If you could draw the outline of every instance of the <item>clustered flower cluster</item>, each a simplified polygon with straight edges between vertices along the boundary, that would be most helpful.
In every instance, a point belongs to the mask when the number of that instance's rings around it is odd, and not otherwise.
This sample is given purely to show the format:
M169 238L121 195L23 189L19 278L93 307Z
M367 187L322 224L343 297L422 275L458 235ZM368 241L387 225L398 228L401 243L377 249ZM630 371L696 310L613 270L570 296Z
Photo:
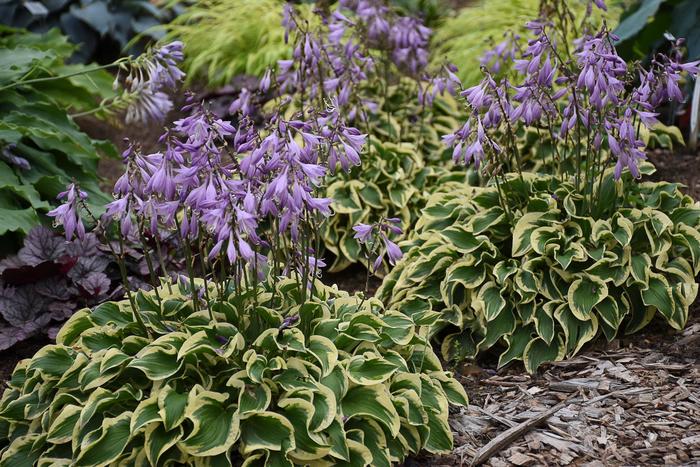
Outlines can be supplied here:
M233 122L221 119L201 103L191 101L182 109L190 115L176 122L161 136L162 150L148 155L132 144L122 155L126 171L114 185L115 200L108 205L98 227L105 229L114 222L122 240L154 244L156 257L148 261L156 264L159 242L177 236L184 249L190 276L195 271L205 277L230 277L238 284L264 274L298 274L299 278L317 275L324 262L319 256L319 224L331 213L331 200L322 196L325 176L357 166L368 136L353 126L352 121L366 122L376 105L359 91L387 59L406 74L416 77L425 71L430 30L417 19L400 17L378 0L341 1L333 13L322 18L322 27L312 28L290 4L285 5L283 25L293 46L292 59L280 61L276 70L269 70L259 82L257 93L271 93L281 99L272 114L259 119L262 109L257 108L256 94L244 89L229 109ZM152 52L148 58L134 64L126 81L131 90L142 95L127 111L127 122L161 119L172 105L162 89L174 87L184 77L177 64L182 58L182 44L176 41ZM85 233L80 214L86 207L80 187L73 185L61 197L66 203L49 214L64 225L67 238ZM386 252L375 249L374 271L379 268L385 255L393 265L401 256L401 251L386 235L402 233L394 218L370 226ZM431 96L460 87L453 68L446 67L443 81L436 80Z
M341 0L336 8L326 16L321 16L321 27L312 27L288 2L284 7L283 23L287 40L293 40L292 58L278 62L276 72L269 70L259 83L258 91L265 94L272 90L279 96L286 96L286 102L312 103L316 106L339 108L350 122L359 121L365 123L378 110L377 95L367 91L381 81L385 87L387 75L395 73L410 77L420 84L421 100L449 91L455 93L459 85L452 66L433 83L427 74L428 46L431 30L418 18L401 16L380 0ZM230 114L240 111L251 116L256 110L254 92L245 87L229 109Z
M347 124L336 109L304 109L289 120L278 114L271 117L264 127L256 128L242 110L237 114L237 126L217 117L200 103L191 102L182 110L191 112L189 116L175 122L161 137L162 151L145 155L133 144L122 154L126 170L113 187L115 200L107 205L101 224L103 228L115 221L122 239L139 242L159 241L177 234L182 245L189 246L188 265L205 275L232 277L238 282L251 281L271 270L273 274L294 273L302 277L317 273L323 262L316 258L318 223L331 214L330 199L319 196L319 188L326 174L339 168L345 170L359 163L366 136ZM65 202L49 214L64 226L67 238L84 235L85 229L80 219L86 195L74 184L59 196Z
M680 101L682 97L678 84L683 73L698 74L698 62L680 63L679 42L674 43L674 52L669 56L657 55L649 69L629 65L617 54L614 44L617 38L604 27L595 34L586 34L569 46L566 31L560 31L549 21L542 19L528 23L527 27L534 37L523 46L518 46L518 36L510 36L485 57L483 69L485 76L481 83L461 92L471 112L468 121L457 131L445 137L445 143L453 149L453 160L478 166L486 157L494 165L494 173L524 169L514 142L516 129L523 127L534 127L551 138L555 154L553 164L559 176L571 176L582 193L592 196L597 180L608 167L614 166L614 176L619 179L623 170L628 169L634 177L639 177L638 162L645 158L644 144L639 137L640 124L648 128L655 124L658 107L670 101ZM513 75L503 74L497 76L504 62L514 58ZM595 6L605 8L604 2L597 0Z
M150 121L161 122L172 108L173 104L165 90L174 90L185 75L177 66L184 58L182 41L174 41L142 55L128 66L128 74L124 83L127 93L130 96L125 118L126 123L146 123ZM119 81L114 81L116 87Z

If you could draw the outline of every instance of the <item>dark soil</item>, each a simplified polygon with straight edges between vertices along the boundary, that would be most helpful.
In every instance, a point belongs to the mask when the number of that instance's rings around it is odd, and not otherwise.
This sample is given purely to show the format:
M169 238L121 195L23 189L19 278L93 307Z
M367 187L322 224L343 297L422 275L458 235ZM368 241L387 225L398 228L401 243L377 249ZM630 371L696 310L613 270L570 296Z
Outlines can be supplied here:
M1 352L0 365L0 382L9 380L18 362L24 359L32 357L36 352L44 346L54 342L45 335L33 337L17 344L11 348Z

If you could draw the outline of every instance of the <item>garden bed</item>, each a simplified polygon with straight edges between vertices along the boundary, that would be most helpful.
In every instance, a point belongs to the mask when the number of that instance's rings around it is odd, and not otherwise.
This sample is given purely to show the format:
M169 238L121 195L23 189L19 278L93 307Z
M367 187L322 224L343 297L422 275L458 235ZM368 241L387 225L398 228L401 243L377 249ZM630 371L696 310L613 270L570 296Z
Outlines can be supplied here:
M700 416L700 304L692 308L688 326L682 333L673 333L664 325L651 326L641 334L608 342L600 341L573 359L548 365L536 375L528 375L519 362L497 371L495 359L485 359L453 369L467 390L471 406L453 412L449 421L455 437L455 449L451 455L444 457L424 457L407 460L405 466L430 465L468 465L490 441L499 440L507 430L522 424L525 431L500 446L485 463L492 466L545 464L551 465L670 464L674 465L700 462L700 427L696 424ZM680 182L687 186L687 192L696 199L700 193L700 173L695 155L655 152L649 156L658 169L653 179ZM17 362L34 354L49 339L37 337L21 343L3 353L0 377L5 382ZM365 285L364 268L353 266L340 273L324 275L324 281L349 291L362 291ZM562 407L536 426L530 422L561 403ZM372 277L368 292L375 293L380 281Z

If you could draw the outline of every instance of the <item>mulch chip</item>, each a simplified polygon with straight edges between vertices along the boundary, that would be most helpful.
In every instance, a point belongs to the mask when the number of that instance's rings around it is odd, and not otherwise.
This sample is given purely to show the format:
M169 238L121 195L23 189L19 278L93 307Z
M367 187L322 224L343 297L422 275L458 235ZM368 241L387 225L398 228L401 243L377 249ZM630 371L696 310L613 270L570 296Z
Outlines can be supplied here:
M614 465L700 465L700 325L697 321L673 337L650 335L651 340L641 337L623 345L614 341L601 350L590 350L574 358L545 366L538 375L527 375L516 367L498 373L483 371L477 374L471 366L459 375L471 399L470 406L453 411L449 420L455 439L455 449L449 456L415 459L405 465L471 465L476 460L491 466L568 465L593 466Z

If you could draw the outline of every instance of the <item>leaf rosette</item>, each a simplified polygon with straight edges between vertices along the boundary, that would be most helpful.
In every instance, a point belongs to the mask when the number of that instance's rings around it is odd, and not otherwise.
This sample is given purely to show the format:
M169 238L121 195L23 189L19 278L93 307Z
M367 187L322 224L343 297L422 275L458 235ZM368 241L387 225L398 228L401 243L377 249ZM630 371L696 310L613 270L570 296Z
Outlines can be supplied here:
M447 421L449 403L466 404L464 388L441 368L441 364L407 315L385 310L377 299L366 300L316 283L314 296L301 304L295 280L281 280L274 286L270 281L222 302L210 302L211 311L193 311L192 302L180 291L160 290L161 306L153 293L140 292L137 301L149 333L142 332L135 322L128 302L109 302L77 312L59 332L56 344L44 347L33 358L19 363L0 402L0 442L3 446L0 464L33 463L40 465L336 465L391 465L418 451L448 452L453 444Z
M695 281L700 265L700 205L681 192L677 183L635 182L630 178L616 183L610 170L602 178L600 203L592 208L593 216L583 216L583 201L571 185L552 176L524 173L522 179L513 174L504 188L509 195L509 214L501 207L495 187L470 187L454 184L431 196L412 236L403 243L404 257L386 278L377 295L390 307L410 316L417 324L429 325L432 336L440 339L443 358L450 360L470 358L493 347L500 350L499 366L521 359L530 373L543 363L573 356L587 343L602 334L610 341L620 334L631 334L645 327L656 315L661 317L674 329L683 329L699 287ZM647 174L654 170L649 163L640 168Z

